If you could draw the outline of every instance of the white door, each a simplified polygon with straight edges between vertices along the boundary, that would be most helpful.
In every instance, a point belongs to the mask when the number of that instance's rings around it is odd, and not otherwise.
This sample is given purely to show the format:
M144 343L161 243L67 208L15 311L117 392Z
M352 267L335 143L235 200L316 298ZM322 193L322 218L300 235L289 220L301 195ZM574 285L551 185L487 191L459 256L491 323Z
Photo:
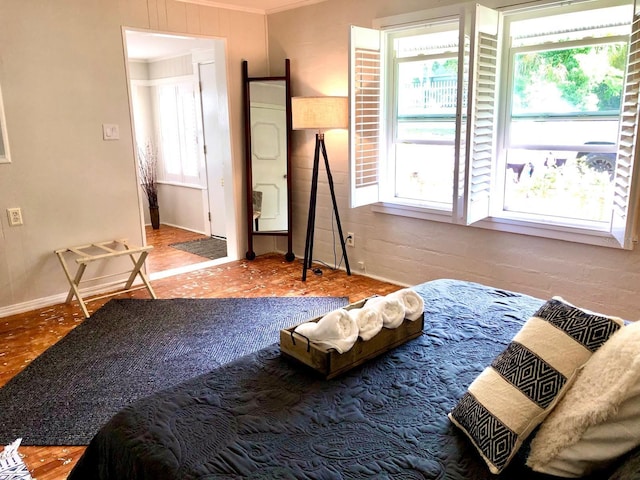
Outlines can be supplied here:
M220 130L218 123L219 118L218 111L218 97L216 81L216 68L214 62L198 64L201 89L201 96L203 123L203 132L205 148L205 163L207 167L207 171L209 194L209 218L212 235L219 237L226 238L226 226L224 178L224 159L220 152L219 143L216 139Z
M262 201L261 214L257 221L258 231L278 231L287 230L287 188L286 127L286 113L283 107L271 105L251 105L251 116L252 168L253 190L262 192Z

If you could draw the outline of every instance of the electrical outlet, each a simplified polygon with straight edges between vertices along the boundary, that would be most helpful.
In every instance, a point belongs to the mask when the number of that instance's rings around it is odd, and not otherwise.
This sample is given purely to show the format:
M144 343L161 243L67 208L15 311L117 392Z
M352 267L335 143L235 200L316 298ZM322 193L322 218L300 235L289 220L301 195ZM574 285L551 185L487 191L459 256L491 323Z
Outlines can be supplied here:
M346 242L345 242L347 246L354 247L355 245L355 236L353 232L347 232Z
M18 226L23 225L23 220L21 210L20 208L8 208L7 213L9 221L9 225L12 226Z

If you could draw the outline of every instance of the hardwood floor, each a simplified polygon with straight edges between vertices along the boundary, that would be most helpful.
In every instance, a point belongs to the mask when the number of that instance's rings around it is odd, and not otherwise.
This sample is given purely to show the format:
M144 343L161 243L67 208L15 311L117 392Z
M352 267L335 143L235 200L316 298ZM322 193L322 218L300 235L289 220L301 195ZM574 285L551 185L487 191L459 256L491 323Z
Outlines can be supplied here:
M323 275L309 275L306 282L301 281L302 266L300 261L286 262L282 254L270 254L257 257L254 261L240 260L188 273L151 281L158 298L211 298L234 297L289 296L348 296L351 303L374 294L384 295L396 290L399 286L358 275L347 276L344 271L334 271L320 265ZM45 350L82 322L84 318L76 301L70 305L60 304L0 319L0 386L5 384ZM74 446L49 447L23 446L19 450L34 478L38 480L64 480L86 448ZM155 272L188 264L202 262L203 258L166 246L170 243L198 238L203 236L163 225L158 231L147 230L147 242L155 246L147 260L148 271ZM148 298L147 290L137 290L118 297ZM90 314L101 307L108 299L87 302Z
M164 225L160 228L156 230L147 225L146 232L147 244L155 246L154 247L147 259L146 264L147 273L155 273L171 269L180 266L192 265L197 263L201 263L209 260L197 255L171 247L170 244L207 238L205 235Z

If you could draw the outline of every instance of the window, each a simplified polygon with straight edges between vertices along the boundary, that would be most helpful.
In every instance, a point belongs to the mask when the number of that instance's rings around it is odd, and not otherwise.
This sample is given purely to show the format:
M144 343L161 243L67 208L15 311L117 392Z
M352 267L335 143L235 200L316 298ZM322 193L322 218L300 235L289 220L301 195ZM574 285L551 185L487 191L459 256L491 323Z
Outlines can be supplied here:
M627 59L638 47L631 33L632 4L616 0L499 12L471 3L449 15L441 11L418 27L390 27L380 32L353 26L351 48L351 205L356 206L377 202L377 209L438 220L603 245L631 248L633 204L635 196L633 150L635 144L638 86L633 80L640 75L633 61L627 70Z
M458 58L458 22L434 26L431 32L415 35L390 35L390 44L392 52L396 101L392 113L395 117L391 156L398 160L393 162L394 169L390 173L396 179L393 183L393 197L406 201L422 201L436 208L451 208L455 152Z
M159 143L158 155L161 167L161 180L176 183L190 185L201 185L201 162L198 136L197 107L193 81L185 81L181 82L157 85L157 96Z
M9 146L8 139L7 135L6 122L4 114L4 108L2 98L2 93L0 90L0 163L10 163L11 161L9 150Z
M627 42L630 31L631 5L626 5L550 16L507 20L506 25L509 47L507 57L510 86L507 102L508 114L505 143L507 173L505 177L503 211L537 215L606 225L610 221L623 82L627 55Z

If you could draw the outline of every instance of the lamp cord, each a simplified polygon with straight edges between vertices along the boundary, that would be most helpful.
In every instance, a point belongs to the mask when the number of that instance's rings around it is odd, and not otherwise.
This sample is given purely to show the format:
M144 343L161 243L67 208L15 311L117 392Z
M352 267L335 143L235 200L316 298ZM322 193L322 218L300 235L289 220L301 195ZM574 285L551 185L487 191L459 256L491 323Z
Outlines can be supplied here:
M335 222L335 212L332 211L332 220L331 224L332 228L333 246L334 260L334 265L333 267L325 262L317 259L311 261L319 263L327 268L334 270L338 270L341 266L344 259L344 251L342 254L339 263L337 263L336 241Z

